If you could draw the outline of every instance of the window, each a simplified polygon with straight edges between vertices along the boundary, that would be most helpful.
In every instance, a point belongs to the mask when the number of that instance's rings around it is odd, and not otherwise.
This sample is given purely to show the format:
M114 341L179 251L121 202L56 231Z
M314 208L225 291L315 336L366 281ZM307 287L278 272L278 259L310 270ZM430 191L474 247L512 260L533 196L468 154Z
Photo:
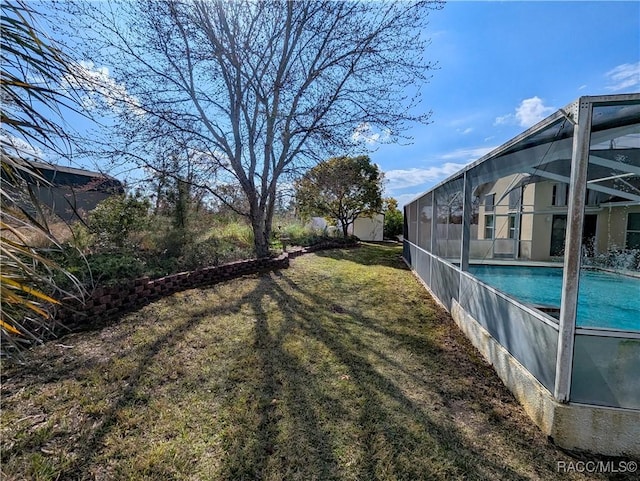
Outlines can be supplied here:
M640 213L628 213L627 223L626 246L629 249L640 249Z
M514 189L509 192L509 209L513 210L518 209L520 205L521 193L521 187L520 189L519 187Z
M495 194L488 194L484 196L484 204L485 212L494 212Z
M551 241L550 250L550 256L554 257L563 256L564 252L567 221L567 215L553 215L552 218Z
M514 214L510 214L508 220L508 226L509 230L508 235L509 239L516 239L516 215Z
M566 206L568 197L569 185L562 183L557 183L553 185L552 196L552 206Z
M484 238L487 239L493 239L494 235L494 216L492 215L485 215L485 229L484 234L485 232Z

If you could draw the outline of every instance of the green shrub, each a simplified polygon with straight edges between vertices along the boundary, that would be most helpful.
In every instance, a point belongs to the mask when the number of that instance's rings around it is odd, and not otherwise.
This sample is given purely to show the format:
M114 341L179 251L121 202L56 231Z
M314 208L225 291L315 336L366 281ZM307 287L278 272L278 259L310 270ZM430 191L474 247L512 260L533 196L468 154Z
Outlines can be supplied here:
M147 216L146 201L121 197L101 204L97 213L91 216L90 230L80 224L73 226L73 238L63 253L59 254L57 260L86 286L115 283L119 281L146 276L155 278L183 271L218 265L255 256L252 229L246 223L235 221L224 224L214 217L203 216L183 230L175 227L171 217L163 215ZM279 241L281 234L289 238L288 245L312 246L329 240L343 244L351 244L353 239L339 239L329 235L327 231L315 230L300 223L291 223L274 230L272 249L279 251L282 247ZM126 241L116 242L123 234L127 234ZM129 222L135 217L140 222L136 225ZM124 219L122 224L117 224L116 219Z
M290 245L309 246L319 242L326 234L321 231L299 223L294 223L282 227L279 231L279 237L285 236L284 237L288 238L288 244Z
M224 240L230 243L234 243L240 248L244 248L248 247L253 248L254 244L254 240L253 231L249 225L241 222L233 222L221 225L211 230L211 235L219 240Z
M149 201L138 197L121 195L110 197L101 202L89 215L88 223L89 229L96 237L99 247L108 248L114 247L121 248L127 244L131 233L143 231L149 225Z
M90 254L83 256L75 248L68 248L59 262L84 285L89 287L101 284L111 284L119 280L132 279L148 275L149 269L144 259L130 252L119 253L115 252ZM65 285L65 278L59 278L60 285Z
M96 240L94 235L91 232L83 223L77 222L71 226L72 237L70 241L71 246L77 249L81 252L85 253L89 252L95 243Z
M388 238L390 239L395 238L403 233L403 215L398 209L393 211L388 211L385 215L383 231L384 238Z
M398 203L396 199L390 197L384 199L383 209L384 219L384 223L383 232L384 238L391 239L395 238L403 233L404 223L403 213L398 208Z
M220 265L220 242L215 237L202 242L189 242L184 244L182 250L182 254L178 260L179 265L181 270L192 270L203 267Z
M131 253L118 254L110 253L104 253L102 254L96 254L88 257L88 262L91 269L92 276L97 283L109 283L113 281L124 279L133 279L145 275L145 262L140 258Z

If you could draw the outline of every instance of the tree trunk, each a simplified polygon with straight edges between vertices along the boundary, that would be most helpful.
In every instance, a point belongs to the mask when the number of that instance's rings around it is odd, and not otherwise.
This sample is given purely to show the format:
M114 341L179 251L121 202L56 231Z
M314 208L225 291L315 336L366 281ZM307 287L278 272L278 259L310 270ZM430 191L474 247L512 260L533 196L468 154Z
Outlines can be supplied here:
M254 246L257 258L266 258L270 256L270 244L268 234L264 232L256 232L256 229L254 227Z
M347 223L342 223L343 237L346 239L348 236L348 228L349 224Z
M251 221L254 237L254 247L257 258L265 258L270 256L270 224L266 218L265 213L258 213L258 215L252 217Z
M270 247L271 235L276 193L275 182L268 187L265 187L262 192L262 201L258 200L255 195L250 199L250 215L252 227L254 235L254 245L256 256L260 258L270 257Z

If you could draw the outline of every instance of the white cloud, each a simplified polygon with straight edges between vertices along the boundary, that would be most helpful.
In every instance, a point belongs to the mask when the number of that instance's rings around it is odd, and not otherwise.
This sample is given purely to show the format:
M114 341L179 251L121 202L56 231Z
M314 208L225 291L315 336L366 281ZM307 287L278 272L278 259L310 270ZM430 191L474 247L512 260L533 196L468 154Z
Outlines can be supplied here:
M448 153L442 155L439 157L443 160L452 160L457 161L457 164L461 164L463 166L478 159L494 149L494 145L489 147L482 147L462 149L457 149Z
M457 129L457 132L463 134L461 135L466 135L470 133L474 130L473 128L469 127L470 128L462 129Z
M415 193L402 194L391 197L394 197L398 202L398 206L400 210L402 210L403 206L407 204L413 200L420 195L424 193L424 191L413 192Z
M543 100L536 96L526 99L524 99L516 109L514 114L507 114L496 118L493 125L507 125L516 122L519 126L527 128L542 120L556 110L556 107L545 106Z
M496 147L480 147L476 148L459 149L440 155L438 160L443 161L440 165L423 168L395 169L385 172L386 187L388 190L401 189L422 185L429 183L436 183L459 171L468 164L478 159L494 149Z
M388 183L386 187L390 190L406 188L421 185L429 182L433 182L441 180L463 168L466 165L448 162L440 166L436 166L425 168L398 169L385 172L385 178Z
M382 133L374 132L371 126L367 121L357 126L352 135L352 140L356 142L365 142L368 144L373 144L379 142L383 142L389 139L391 134L388 130Z
M503 125L512 123L514 116L513 114L505 114L507 115L497 117L494 122L494 126L501 125Z
M27 142L7 132L2 132L0 135L0 144L7 153L23 158L34 158L41 161L44 157L44 154L42 150L36 146L32 146Z
M605 89L615 92L635 88L640 85L640 61L635 63L629 63L620 65L614 68L605 74L610 84Z
M521 127L529 127L540 121L555 111L556 107L547 107L539 97L536 96L522 101L519 107L516 108L516 113L515 115Z
M115 113L121 113L128 110L137 115L143 115L144 113L137 98L129 94L125 86L115 81L110 75L108 67L97 67L91 62L82 61L80 63L73 65L71 74L65 76L62 80L63 86L80 89L86 93L82 98L83 106L88 109L95 109L102 103Z

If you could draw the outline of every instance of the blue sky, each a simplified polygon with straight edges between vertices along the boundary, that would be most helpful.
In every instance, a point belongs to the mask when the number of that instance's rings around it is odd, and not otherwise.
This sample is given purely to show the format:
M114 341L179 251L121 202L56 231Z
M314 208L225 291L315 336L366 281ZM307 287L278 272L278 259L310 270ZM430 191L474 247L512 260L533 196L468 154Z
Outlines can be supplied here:
M401 206L456 171L507 141L538 121L583 95L640 92L640 1L467 1L451 0L440 10L432 11L424 35L432 40L426 54L427 59L438 64L431 80L423 89L423 109L433 111L432 123L409 132L415 138L411 145L379 145L373 142L368 145L375 149L370 155L386 174L386 195L395 197ZM87 72L100 77L109 90L120 89L126 94L126 86L117 85L109 76L109 66L91 66ZM128 177L125 170L109 172L120 178ZM81 162L85 168L96 169L100 167Z
M387 175L386 193L396 198L401 206L465 165L517 135L538 121L581 96L636 92L640 92L640 2L550 1L451 1L441 10L433 12L426 34L432 41L426 57L439 63L439 68L423 92L424 106L433 111L432 124L412 130L414 142L409 146L383 145L370 155Z

